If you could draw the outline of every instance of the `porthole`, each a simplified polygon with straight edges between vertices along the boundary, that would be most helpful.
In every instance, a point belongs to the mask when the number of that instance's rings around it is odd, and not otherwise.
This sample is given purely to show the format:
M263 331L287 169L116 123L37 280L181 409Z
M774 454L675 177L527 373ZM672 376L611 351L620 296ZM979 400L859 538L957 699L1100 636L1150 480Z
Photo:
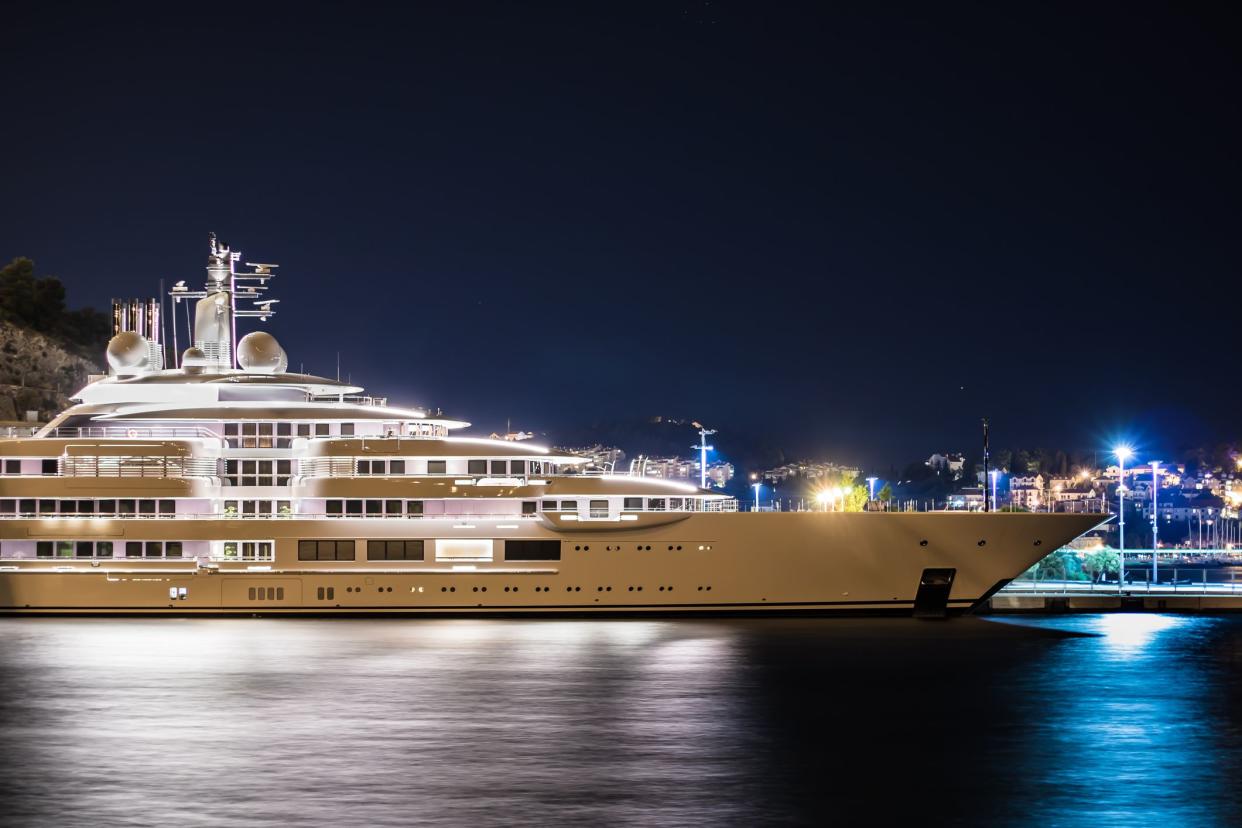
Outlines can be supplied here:
M612 586L609 586L605 588L605 590L610 592L612 588L610 587Z
M658 587L658 591L664 591L664 587L663 586L659 586L661 587Z
M982 539L978 541L977 546L982 547L986 545L986 540Z
M1034 541L1034 547L1038 547L1042 545L1042 540L1038 539Z
M515 586L512 591L516 593L518 590L517 586L516 588Z
M575 551L581 551L581 546L577 545L574 547Z
M703 545L699 545L698 548L699 551L703 551L705 547Z
M485 586L481 588L481 591L485 593L486 591L487 593L487 587Z
M928 540L926 539L922 539L919 543L920 547L926 547L928 544Z
M573 591L573 587L568 587L567 585L566 590L567 592L571 592Z
M590 548L589 545L585 545L584 547L583 545L583 551L589 551Z
M472 591L477 593L479 590L479 588L477 586L472 588Z
M635 587L631 586L627 588L629 590L627 591L633 592Z
M506 592L506 593L510 591L510 588L506 586L505 588L504 586L504 592Z
M637 590L639 592L643 591L643 587L638 585Z
M668 551L671 551L675 548L671 545L670 545L667 547Z
M601 592L603 591L603 587L601 586L597 586L597 592Z
M699 591L703 591L703 587L701 585L697 587L698 592Z
M454 585L449 588L449 592L451 593L455 593L456 590Z
M712 589L713 588L709 585L707 586L706 587L706 591L711 591Z
M575 592L581 591L581 587L579 586L573 588Z
M677 545L676 548L677 551L681 551L682 550L682 546L681 545Z

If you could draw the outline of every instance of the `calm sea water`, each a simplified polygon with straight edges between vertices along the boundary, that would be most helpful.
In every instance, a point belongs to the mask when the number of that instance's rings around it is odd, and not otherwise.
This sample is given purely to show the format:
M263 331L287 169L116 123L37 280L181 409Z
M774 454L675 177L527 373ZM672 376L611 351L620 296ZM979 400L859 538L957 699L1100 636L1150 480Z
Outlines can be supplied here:
M11 619L0 621L0 821L9 826L204 825L639 825L884 824L921 815L916 824L1080 826L1205 826L1242 824L1242 618L1119 614L1030 619L949 621L800 619L714 620L276 620Z

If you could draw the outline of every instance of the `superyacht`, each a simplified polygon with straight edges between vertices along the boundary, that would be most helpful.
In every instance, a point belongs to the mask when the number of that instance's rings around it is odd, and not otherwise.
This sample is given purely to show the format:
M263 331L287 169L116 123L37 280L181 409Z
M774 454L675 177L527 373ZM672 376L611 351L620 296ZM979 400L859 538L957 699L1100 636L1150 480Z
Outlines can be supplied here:
M252 614L469 613L881 612L939 616L969 611L1042 557L1107 519L1104 515L1016 513L739 512L736 501L717 490L586 466L586 458L520 441L460 436L470 424L431 410L393 406L346 382L289 371L287 354L270 334L256 330L237 338L238 321L272 317L278 300L266 298L276 265L248 263L212 236L204 289L177 284L165 299L113 302L113 335L107 347L108 375L90 378L67 409L37 431L0 438L0 613ZM177 312L185 309L185 350L179 354Z

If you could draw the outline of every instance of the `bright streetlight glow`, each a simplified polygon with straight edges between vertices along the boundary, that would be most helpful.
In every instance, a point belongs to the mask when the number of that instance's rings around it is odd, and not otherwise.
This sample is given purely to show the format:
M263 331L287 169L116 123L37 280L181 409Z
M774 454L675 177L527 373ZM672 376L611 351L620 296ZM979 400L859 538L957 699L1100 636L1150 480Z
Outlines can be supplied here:
M1118 484L1119 516L1119 592L1124 592L1125 557L1124 532L1124 521L1125 461L1133 456L1133 450L1127 445L1116 446L1113 451L1119 462L1119 480Z
M818 492L816 496L816 501L823 507L824 511L828 511L828 505L832 499L832 494L828 489L823 489Z

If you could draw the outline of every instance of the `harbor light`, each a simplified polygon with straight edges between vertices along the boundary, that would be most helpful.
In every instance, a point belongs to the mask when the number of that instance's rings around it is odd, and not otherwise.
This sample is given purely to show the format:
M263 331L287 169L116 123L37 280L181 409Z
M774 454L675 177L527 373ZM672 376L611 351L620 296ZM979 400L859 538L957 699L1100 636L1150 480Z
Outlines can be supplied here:
M816 500L821 506L825 512L828 511L828 506L832 498L832 493L826 489L821 489L816 496Z
M1119 562L1119 592L1124 590L1125 561L1124 524L1125 461L1133 456L1133 449L1127 445L1123 444L1115 447L1112 451L1119 461L1119 479L1118 488L1119 510L1119 548L1118 552Z

